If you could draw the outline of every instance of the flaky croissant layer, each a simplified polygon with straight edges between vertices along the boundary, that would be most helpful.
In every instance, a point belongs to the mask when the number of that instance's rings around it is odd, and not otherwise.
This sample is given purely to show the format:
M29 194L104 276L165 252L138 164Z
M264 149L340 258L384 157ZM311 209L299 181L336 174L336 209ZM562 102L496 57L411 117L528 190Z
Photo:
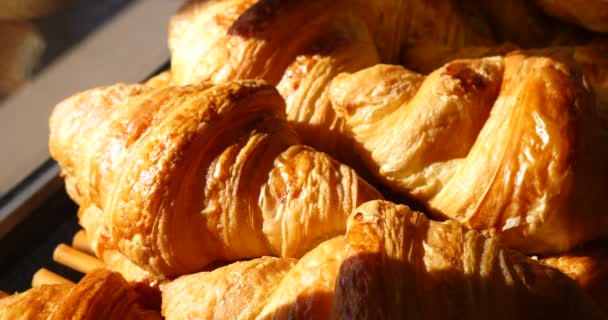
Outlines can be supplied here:
M161 286L163 300L162 313L168 319L375 319L604 319L605 316L574 282L558 271L501 246L495 238L487 238L452 221L441 223L427 220L423 214L411 211L408 207L384 201L372 201L362 205L349 216L347 233L322 243L297 262L292 259L267 257L232 264L212 271L183 276Z
M607 194L608 190L608 110L598 102L598 96L590 91L573 56L576 52L571 47L514 53L503 57L453 61L425 77L399 67L380 65L349 75L343 74L334 80L331 91L333 106L346 120L353 138L361 145L359 151L370 169L388 185L425 203L437 217L455 219L472 228L496 232L505 244L528 253L564 252L587 241L608 236ZM599 77L592 82L599 88Z
M76 285L64 284L43 285L9 297L0 298L0 319L43 320L63 320L67 319L80 320L103 320L112 319L149 320L158 320L162 319L161 315L155 311L146 309L144 298L122 278L120 274L106 270L99 269L88 274Z
M488 42L469 25L465 14L460 12L452 1L438 1L431 3L423 1L385 0L377 1L341 0L296 1L250 0L207 1L191 0L171 20L169 27L169 45L172 57L171 82L181 85L210 81L217 83L241 79L262 79L276 86L286 101L287 118L306 144L327 152L337 159L357 169L364 168L352 150L352 141L343 135L344 121L335 114L329 101L328 86L332 79L341 72L353 72L382 62L395 64L399 58L399 51L405 43L423 38L456 47L468 44L487 44Z
M362 202L382 197L378 192L357 176L353 170L337 162L326 154L298 144L300 140L285 121L283 100L274 87L254 80L217 85L205 84L157 89L142 85L120 85L90 90L67 99L56 107L50 121L51 132L50 143L51 154L61 165L69 193L79 204L96 206L104 214L103 225L117 249L136 264L153 273L161 275L176 275L197 271L212 262L272 255L299 257L319 242L343 232L347 214ZM91 229L88 234L102 234Z

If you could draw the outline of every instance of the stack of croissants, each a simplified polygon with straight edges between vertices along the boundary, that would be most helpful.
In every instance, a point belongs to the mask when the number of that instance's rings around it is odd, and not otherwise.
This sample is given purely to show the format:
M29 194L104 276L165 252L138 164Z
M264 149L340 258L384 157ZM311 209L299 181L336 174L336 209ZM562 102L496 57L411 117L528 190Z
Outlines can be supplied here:
M608 234L608 2L601 0L430 1L414 0L201 0L188 2L169 22L170 69L141 84L116 84L79 93L56 105L50 120L50 151L61 167L68 195L81 206L78 215L91 248L106 267L88 273L79 283L44 285L0 299L0 319L589 319L608 319Z

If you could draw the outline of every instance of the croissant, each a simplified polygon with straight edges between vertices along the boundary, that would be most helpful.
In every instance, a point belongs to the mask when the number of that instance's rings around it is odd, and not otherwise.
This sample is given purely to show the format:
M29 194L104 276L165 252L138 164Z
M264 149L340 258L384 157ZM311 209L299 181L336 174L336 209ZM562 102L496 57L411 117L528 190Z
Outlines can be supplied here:
M82 204L78 212L79 223L83 226L87 239L86 243L90 249L103 263L107 269L120 273L127 282L150 288L154 291L157 291L158 286L165 278L161 275L153 274L141 268L120 252L116 245L112 240L112 237L104 223L104 215L103 211L90 202Z
M497 55L505 55L520 48L510 42L495 46L477 46L460 48L456 49L442 46L432 42L419 42L416 47L407 48L402 53L402 62L413 70L426 74L431 72L454 60L461 59L470 59L486 57ZM572 47L573 53L573 58L582 68L583 73L588 83L593 89L595 94L603 105L608 106L608 41L597 40L585 45L577 46Z
M3 44L0 54L0 96L7 95L25 83L25 82L32 74L40 59L45 48L45 43L38 29L31 23L27 21L0 21L0 40Z
M0 319L46 320L57 319L88 319L163 319L158 312L145 308L143 298L117 273L106 270L100 269L86 275L77 285L65 284L43 285L29 290L25 292L6 297L0 299Z
M331 1L327 0L286 2L267 0L198 1L189 1L171 21L169 28L169 43L172 59L171 72L174 83L181 85L209 81L218 83L238 79L263 79L276 86L287 103L287 118L294 126L306 144L327 152L341 161L359 170L364 168L352 148L352 141L343 135L344 124L341 118L336 117L328 98L327 84L340 72L352 72L383 62L398 62L400 47L406 42L427 39L457 47L469 44L486 44L491 43L468 23L474 14L459 13L451 1L439 1L431 4L423 1Z
M109 234L114 247L138 266L156 275L173 276L198 271L215 261L230 261L267 255L298 257L323 240L344 232L347 215L358 205L369 200L381 198L381 194L356 175L355 171L337 162L326 154L298 144L300 140L285 121L284 102L274 87L257 81L243 81L217 85L205 84L157 89L142 85L118 85L90 90L76 95L57 105L50 119L50 151L62 168L68 193L80 205L93 205L103 212L104 230L87 230L88 235ZM85 227L101 224L84 222Z
M608 32L608 2L601 0L536 0L536 2L544 11L553 16L579 25L589 30L600 32Z
M602 319L606 317L574 282L558 271L528 258L517 252L502 248L498 241L467 229L454 221L438 222L427 220L423 214L411 211L408 207L385 201L371 201L358 207L349 218L346 235L336 237L321 244L297 261L286 258L265 257L231 264L212 271L182 276L174 281L162 284L162 314L168 319L347 319L351 318L372 319L535 319L544 318L573 319Z
M564 252L578 245L608 235L608 217L605 213L608 175L606 109L600 107L582 80L580 69L572 60L573 49L564 48L512 53L508 56L454 61L425 77L400 67L381 65L352 74L338 76L332 85L331 96L336 110L345 118L355 140L360 143L360 152L373 172L388 185L425 203L436 217L454 219L473 229L492 230L508 246L530 253Z
M608 313L608 250L603 242L579 249L573 251L559 256L548 257L538 260L544 263L558 269L573 279L596 301L598 306L602 307L603 311Z

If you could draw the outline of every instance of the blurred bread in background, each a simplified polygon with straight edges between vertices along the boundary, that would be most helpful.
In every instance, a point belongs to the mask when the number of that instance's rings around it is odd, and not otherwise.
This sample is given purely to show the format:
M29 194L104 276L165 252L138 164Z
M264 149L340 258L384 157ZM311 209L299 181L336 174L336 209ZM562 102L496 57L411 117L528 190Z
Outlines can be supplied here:
M23 21L0 21L0 41L3 45L0 51L0 96L6 95L23 84L29 78L40 59L45 48L45 42L40 32L31 22L25 20Z
M0 3L0 19L25 19L41 17L51 15L61 8L68 0L2 0Z

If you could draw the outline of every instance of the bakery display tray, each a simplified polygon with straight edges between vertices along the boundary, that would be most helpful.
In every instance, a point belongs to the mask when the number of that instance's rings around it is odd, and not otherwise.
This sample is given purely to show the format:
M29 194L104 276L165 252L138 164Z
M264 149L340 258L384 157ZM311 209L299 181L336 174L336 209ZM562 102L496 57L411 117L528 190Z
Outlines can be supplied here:
M61 188L49 194L47 199L31 212L29 216L11 230L5 237L0 240L0 288L6 292L21 292L30 288L32 276L37 270L43 267L74 281L78 281L82 274L56 263L52 259L52 254L56 246L61 243L70 243L73 236L79 228L77 220L77 206L67 195L61 183Z

